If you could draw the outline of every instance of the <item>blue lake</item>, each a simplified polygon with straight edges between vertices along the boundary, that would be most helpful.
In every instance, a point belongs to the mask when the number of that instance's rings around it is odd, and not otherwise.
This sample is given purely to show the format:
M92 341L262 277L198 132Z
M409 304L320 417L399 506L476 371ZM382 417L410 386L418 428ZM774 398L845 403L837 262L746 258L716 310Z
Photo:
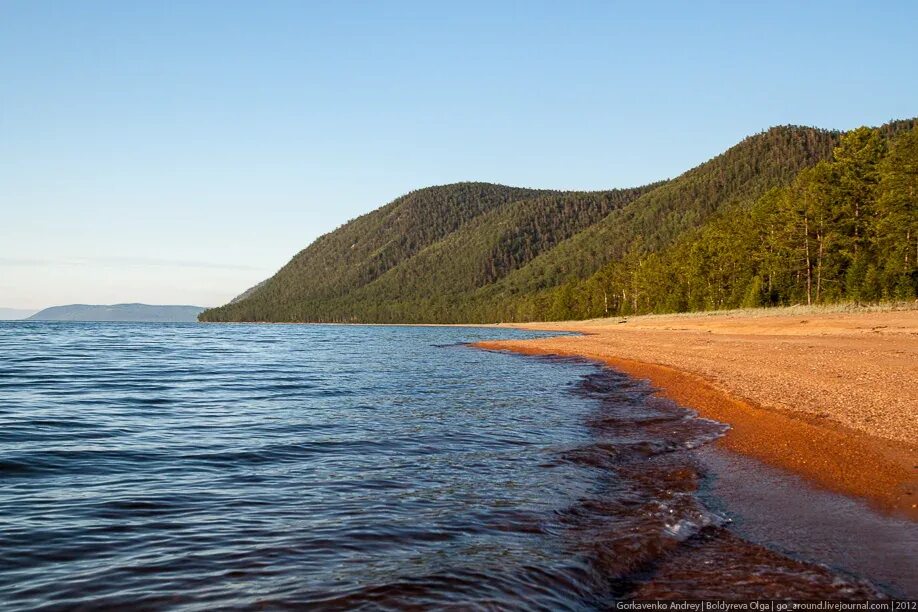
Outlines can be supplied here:
M502 329L291 325L236 325L15 322L0 325L0 598L3 609L64 608L78 606L188 609L235 608L385 608L461 606L561 609L601 608L620 597L678 592L681 575L714 549L743 573L748 554L777 574L799 566L729 533L722 516L707 509L696 493L704 478L692 450L720 436L725 428L653 396L645 384L585 362L517 356L469 348L465 342L540 334ZM787 594L820 596L859 596L867 586L816 568L783 579ZM741 578L710 582L710 594L742 594Z

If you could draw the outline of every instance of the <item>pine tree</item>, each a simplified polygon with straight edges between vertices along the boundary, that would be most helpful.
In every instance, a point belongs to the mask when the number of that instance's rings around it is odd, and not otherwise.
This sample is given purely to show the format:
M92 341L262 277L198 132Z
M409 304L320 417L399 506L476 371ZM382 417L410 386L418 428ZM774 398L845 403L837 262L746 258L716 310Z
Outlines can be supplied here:
M910 297L918 293L918 126L896 140L888 155L880 164L879 196L876 203L877 219L874 229L875 242L883 258L882 264L886 271L886 286L894 298Z

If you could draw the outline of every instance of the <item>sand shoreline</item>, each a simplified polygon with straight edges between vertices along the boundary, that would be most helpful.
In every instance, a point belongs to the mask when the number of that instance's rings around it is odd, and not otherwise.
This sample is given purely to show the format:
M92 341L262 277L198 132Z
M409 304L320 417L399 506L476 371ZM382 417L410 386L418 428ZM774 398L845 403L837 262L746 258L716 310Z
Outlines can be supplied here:
M718 444L779 468L787 469L828 490L865 499L884 510L918 520L918 310L876 312L781 312L761 314L728 313L720 316L662 316L512 325L517 328L577 332L583 335L520 340L485 341L475 344L480 348L528 354L573 356L597 361L635 377L650 380L660 394L698 412L702 416L731 424L731 430Z

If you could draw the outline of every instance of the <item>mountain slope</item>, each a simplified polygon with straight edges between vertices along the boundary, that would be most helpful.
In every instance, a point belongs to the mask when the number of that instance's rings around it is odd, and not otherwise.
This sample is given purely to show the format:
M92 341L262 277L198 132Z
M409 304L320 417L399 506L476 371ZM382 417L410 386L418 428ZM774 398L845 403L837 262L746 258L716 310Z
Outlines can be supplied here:
M225 306L205 312L201 320L308 321L342 321L389 320L389 307L381 303L386 300L395 301L409 289L418 298L474 289L488 283L634 199L657 186L601 192L564 192L524 189L481 183L461 183L418 190L321 237L293 258L276 275ZM367 310L384 309L368 317Z
M548 192L479 183L462 183L453 185L416 190L358 218L319 238L296 256L272 277L239 297L233 303L208 311L202 320L223 320L290 321L327 319L330 315L321 309L321 305L371 282L388 270L487 211L521 199Z
M700 225L715 212L732 203L753 200L774 186L786 184L802 169L828 157L838 140L839 133L804 127L785 126L773 128L763 133L749 137L720 155L689 171L612 214L513 275L508 276L501 285L518 291L530 291L554 286L573 277L586 277L605 262L622 257L639 240L643 249L655 250L668 244L685 230Z
M770 189L787 186L804 170L830 158L843 133L804 127L783 126L749 137L722 154L672 180L632 189L595 192L569 192L523 189L479 183L463 183L417 190L316 240L274 276L228 304L201 314L202 321L442 322L481 322L578 316L597 311L597 295L605 295L599 271L620 260L642 261L647 255L662 251L725 214L742 215ZM581 291L586 280L591 282L590 309L573 308L566 292ZM890 123L875 132L887 139L912 125L907 121Z
M101 305L78 304L49 307L33 315L27 319L31 321L136 322L195 322L200 314L206 309L202 307L182 305L151 305L135 303L129 304Z
M702 225L684 232L662 251L633 251L606 264L591 277L556 288L543 299L541 317L563 319L784 305L850 302L913 301L918 293L918 121L913 120L890 123L880 129L858 128L842 135L830 158L798 173L788 185L770 190L751 204L742 201L724 208Z
M434 315L439 320L449 316L448 304L461 302L465 296L478 289L487 286L603 218L610 212L623 206L657 186L653 185L641 188L604 192L577 192L550 194L517 202L509 206L491 211L396 266L374 281L347 296L347 303L340 303L340 309L361 313L378 310L380 305L388 305L375 320L389 320L393 305L401 302L406 295L411 296L416 305L412 310L406 303L397 307L403 311L414 310L417 321L433 302L442 304Z

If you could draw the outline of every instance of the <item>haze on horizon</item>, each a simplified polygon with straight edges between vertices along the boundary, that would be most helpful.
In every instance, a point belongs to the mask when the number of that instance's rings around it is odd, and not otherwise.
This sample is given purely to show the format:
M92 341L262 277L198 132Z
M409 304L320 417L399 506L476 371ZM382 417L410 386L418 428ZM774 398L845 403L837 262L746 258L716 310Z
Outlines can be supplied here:
M0 307L30 309L70 303L220 304L267 277L318 236L415 188L468 180L542 188L599 189L639 185L679 174L756 132L781 123L845 129L918 115L918 84L913 77L918 44L912 30L918 18L916 3L774 3L758 6L725 3L640 5L587 2L574 6L546 3L463 3L460 9L428 3L270 3L40 2L12 0L0 8Z

